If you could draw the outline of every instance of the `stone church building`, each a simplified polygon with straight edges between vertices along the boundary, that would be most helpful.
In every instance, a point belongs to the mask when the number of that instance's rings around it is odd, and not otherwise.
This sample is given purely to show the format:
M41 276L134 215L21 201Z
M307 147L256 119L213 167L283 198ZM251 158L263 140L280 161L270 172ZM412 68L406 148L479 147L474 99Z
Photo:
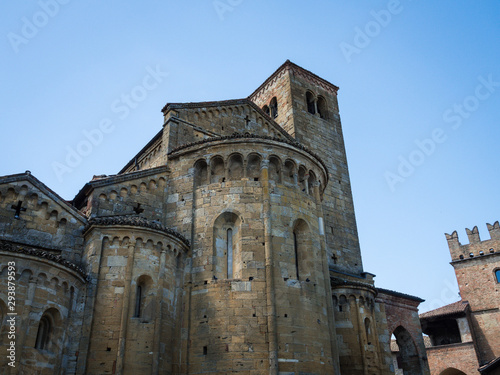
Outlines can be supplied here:
M374 276L363 269L337 99L338 87L287 60L247 98L214 102L170 103L163 108L164 124L151 141L114 176L97 175L67 202L29 172L0 177L0 277L5 287L0 290L1 348L0 367L5 374L282 374L325 374L366 375L391 374L397 370L405 374L430 374L418 314L419 298L375 287ZM390 348L391 334L396 335L399 351L395 369ZM9 280L15 288L15 304L7 284Z

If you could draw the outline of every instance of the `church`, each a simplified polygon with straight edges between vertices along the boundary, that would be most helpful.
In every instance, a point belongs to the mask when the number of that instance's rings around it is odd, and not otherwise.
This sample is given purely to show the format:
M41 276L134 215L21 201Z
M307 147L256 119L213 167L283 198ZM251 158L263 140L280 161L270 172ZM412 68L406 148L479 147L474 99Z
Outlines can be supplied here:
M116 175L99 175L87 182L71 201L65 200L29 172L0 177L0 276L4 287L0 292L1 352L0 365L6 374L216 374L239 373L243 375L342 374L347 375L430 374L418 313L420 298L376 287L373 275L363 269L344 143L337 100L338 86L287 60L247 98L195 103L167 103L163 109L163 127ZM394 334L399 350L396 358L391 354L390 341Z

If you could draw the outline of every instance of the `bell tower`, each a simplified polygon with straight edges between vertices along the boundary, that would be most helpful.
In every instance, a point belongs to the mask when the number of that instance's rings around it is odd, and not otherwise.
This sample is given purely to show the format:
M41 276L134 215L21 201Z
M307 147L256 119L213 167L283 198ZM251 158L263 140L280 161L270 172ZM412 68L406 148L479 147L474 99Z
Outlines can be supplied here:
M287 60L284 64L275 71L249 98L260 107L284 129L300 143L318 155L328 169L328 181L321 181L320 184L327 184L324 194L322 208L324 216L322 220L326 238L329 267L335 270L360 275L363 271L353 201L337 98L338 87L310 72Z

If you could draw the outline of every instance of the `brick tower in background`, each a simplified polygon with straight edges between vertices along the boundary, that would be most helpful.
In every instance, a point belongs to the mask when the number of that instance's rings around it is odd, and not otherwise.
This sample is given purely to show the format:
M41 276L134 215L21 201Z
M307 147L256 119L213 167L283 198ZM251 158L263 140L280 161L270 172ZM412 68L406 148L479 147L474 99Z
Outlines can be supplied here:
M420 315L423 331L430 336L430 342L427 349L431 373L438 375L447 370L446 374L478 373L478 369L481 374L500 374L500 230L498 221L492 225L487 223L490 239L480 241L478 228L466 229L470 244L461 245L456 231L446 235L452 260L451 264L454 268L460 292L461 301L456 302Z

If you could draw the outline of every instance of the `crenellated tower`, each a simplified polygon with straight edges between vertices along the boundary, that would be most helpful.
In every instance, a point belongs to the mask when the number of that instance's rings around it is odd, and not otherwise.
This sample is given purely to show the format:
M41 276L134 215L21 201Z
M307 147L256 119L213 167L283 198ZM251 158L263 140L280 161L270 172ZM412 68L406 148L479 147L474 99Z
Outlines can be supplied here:
M456 231L446 235L452 260L450 264L454 267L462 300L470 304L472 329L475 334L476 349L480 366L500 356L500 314L499 310L500 304L500 228L498 220L493 225L486 224L491 238L481 241L477 225L471 230L466 228L469 244L461 244Z

